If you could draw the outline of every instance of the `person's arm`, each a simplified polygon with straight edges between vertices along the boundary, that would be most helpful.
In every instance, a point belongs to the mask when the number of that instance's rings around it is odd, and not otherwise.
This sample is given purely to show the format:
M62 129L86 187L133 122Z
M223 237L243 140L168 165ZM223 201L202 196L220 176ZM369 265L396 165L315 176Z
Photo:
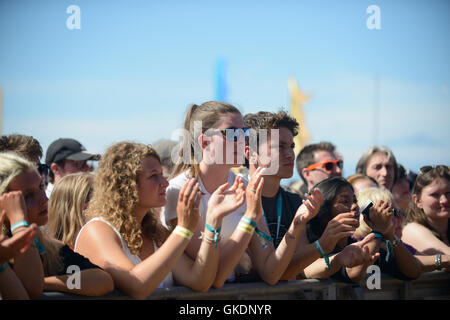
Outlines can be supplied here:
M17 277L13 270L7 264L0 265L1 270L0 273L0 295L1 299L6 300L28 300L29 298L28 294L21 282Z
M429 272L437 270L436 257L436 255L421 255L417 254L413 256L417 260L421 267L422 272ZM448 255L443 255L442 253L441 258L441 269L450 272L450 256Z
M14 264L13 269L17 276L21 281L24 287L27 291L31 299L39 298L42 294L44 281L44 273L42 263L39 252L34 242L25 252L14 259ZM23 222L27 222L26 207L24 199L21 191L15 191L3 194L0 198L0 207L6 212L6 216L10 224L10 227L14 229L12 232L12 237L15 237L17 233L26 232L26 226L18 226ZM40 232L36 229L38 236Z
M394 251L395 259L397 266L402 273L407 277L413 279L418 278L422 272L421 265L418 260L414 258L414 257L409 251L403 244L401 240L397 238L398 242L396 246L394 246ZM387 233L383 234L384 239L391 241L392 244L396 239L391 228Z
M322 235L318 240L325 253L331 252L335 247L339 240L350 237L355 232L355 227L358 223L358 220L354 218L354 212L346 212L338 215L330 221L328 223ZM282 277L283 280L288 280L297 276L302 270L315 261L320 258L320 254L317 249L314 243L309 244L307 237L305 228L300 237L300 241L298 245L295 253L288 267Z
M64 292L87 296L101 296L110 293L114 288L114 283L110 274L100 269L86 269L80 271L79 275L71 274L45 277L44 282L44 291L53 291ZM72 284L74 288L69 288L68 281L71 282L72 278L79 276L80 282L79 288Z
M270 285L274 285L280 280L290 263L299 241L301 232L305 227L307 222L313 218L317 213L323 201L323 197L318 189L311 190L311 195L307 197L306 201L299 207L293 220L282 240L276 249L274 247L272 243L265 247L261 246L259 239L253 238L249 246L249 254L252 260L252 264L262 279ZM267 227L264 223L264 221L260 221L259 227L263 232L268 233Z
M450 247L440 240L427 228L417 223L409 223L403 228L402 233L402 241L412 246L419 252L425 255L433 255L437 253L445 254L446 255L450 255Z
M214 192L208 202L208 209L206 215L206 223L200 248L196 256L195 260L189 258L188 254L183 254L177 263L174 268L174 275L178 282L194 290L204 292L208 291L216 277L219 263L220 233L210 229L220 230L223 218L235 210L243 204L245 200L245 191L243 182L241 178L237 177L232 187L227 191L228 183L223 184ZM179 203L177 207L183 209L183 205Z

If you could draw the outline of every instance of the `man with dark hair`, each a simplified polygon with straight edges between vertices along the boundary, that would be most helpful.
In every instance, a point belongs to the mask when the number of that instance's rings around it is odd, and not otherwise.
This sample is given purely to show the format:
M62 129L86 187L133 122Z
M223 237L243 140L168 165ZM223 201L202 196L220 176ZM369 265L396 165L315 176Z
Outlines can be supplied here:
M299 195L288 191L282 188L280 184L281 179L292 178L295 158L294 149L295 145L293 139L298 133L298 124L296 120L283 111L277 113L263 112L259 112L255 114L248 114L244 116L244 126L253 130L257 137L257 150L253 150L255 146L247 146L245 154L247 159L252 159L248 164L250 176L260 166L268 166L260 156L267 155L271 160L271 166L274 162L278 162L278 168L273 168L276 170L275 174L268 175L264 175L264 184L262 194L262 204L267 225L273 239L275 247L277 247L288 229L302 200ZM278 150L275 149L276 145L272 140L275 128L278 132ZM267 130L267 139L265 140L266 135L262 136L260 130Z
M304 147L299 153L296 160L297 170L304 183L300 190L304 194L308 192L316 184L330 177L342 176L343 160L338 157L335 150L335 146L329 142L322 142L314 144L310 144Z
M101 156L97 154L88 153L83 145L76 140L68 138L61 138L51 143L46 152L46 164L50 167L49 176L49 183L46 190L47 196L50 198L51 193L56 182L63 177L71 173L92 171L92 168L87 163L88 160L99 160Z
M39 142L33 137L20 134L11 134L9 135L4 135L0 137L0 152L10 151L14 152L19 155L38 165L43 154L42 148Z

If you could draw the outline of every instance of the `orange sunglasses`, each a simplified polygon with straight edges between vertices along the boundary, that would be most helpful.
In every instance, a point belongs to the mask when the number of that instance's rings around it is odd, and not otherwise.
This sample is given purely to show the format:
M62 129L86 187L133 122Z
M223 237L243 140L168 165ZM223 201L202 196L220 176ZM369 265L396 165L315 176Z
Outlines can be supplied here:
M307 167L306 168L306 169L311 170L313 170L319 167L323 167L326 171L332 171L335 165L337 165L341 170L343 167L343 161L342 159L339 159L331 161L326 161L318 163L313 164Z

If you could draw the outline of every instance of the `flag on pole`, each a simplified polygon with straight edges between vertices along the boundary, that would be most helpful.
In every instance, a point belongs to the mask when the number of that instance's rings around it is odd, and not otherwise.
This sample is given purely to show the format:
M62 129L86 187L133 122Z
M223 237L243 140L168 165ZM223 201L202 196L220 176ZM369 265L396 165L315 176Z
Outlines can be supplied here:
M303 105L308 101L309 97L302 92L299 88L296 81L292 76L288 80L288 86L290 94L291 110L290 109L291 116L295 118L299 124L299 131L298 136L294 137L295 147L294 151L297 156L303 147L307 144L310 139L306 124L305 118L305 114L303 110Z

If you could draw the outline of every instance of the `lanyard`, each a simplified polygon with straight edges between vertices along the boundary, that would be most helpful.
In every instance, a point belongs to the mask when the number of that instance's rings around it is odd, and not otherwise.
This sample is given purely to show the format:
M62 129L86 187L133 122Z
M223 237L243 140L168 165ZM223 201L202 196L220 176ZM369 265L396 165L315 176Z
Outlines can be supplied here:
M279 191L277 199L277 227L276 238L274 239L278 239L281 222L282 212L282 201L281 192ZM269 228L269 226L267 218L265 214L264 215L264 219L265 217L267 227Z

